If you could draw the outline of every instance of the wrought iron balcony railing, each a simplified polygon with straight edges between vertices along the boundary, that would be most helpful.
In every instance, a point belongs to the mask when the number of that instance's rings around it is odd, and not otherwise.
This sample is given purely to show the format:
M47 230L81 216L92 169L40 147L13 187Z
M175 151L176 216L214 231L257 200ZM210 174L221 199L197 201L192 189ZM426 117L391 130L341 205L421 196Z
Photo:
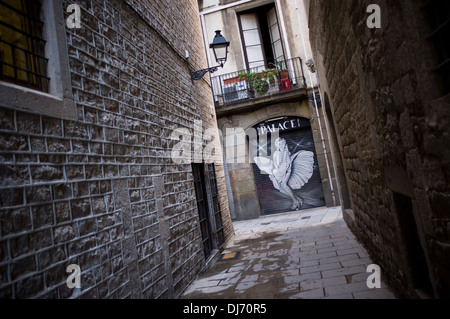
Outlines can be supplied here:
M283 60L271 65L267 69L265 66L239 71L218 76L212 78L212 84L216 106L220 106L264 97L282 92L286 92L301 88L306 88L306 81L303 69L302 61L299 57L287 60Z

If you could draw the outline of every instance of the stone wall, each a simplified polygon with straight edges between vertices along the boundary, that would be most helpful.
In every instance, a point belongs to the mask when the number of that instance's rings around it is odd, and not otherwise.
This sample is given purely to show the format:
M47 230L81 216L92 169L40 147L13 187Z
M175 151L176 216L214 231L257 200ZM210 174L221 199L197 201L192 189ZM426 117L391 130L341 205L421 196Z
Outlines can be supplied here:
M317 66L321 77L322 90L329 96L333 118L342 155L351 198L354 221L348 220L353 230L370 252L374 260L381 266L382 274L403 297L416 297L425 291L436 297L450 297L450 276L447 271L450 260L450 199L449 190L450 166L449 97L443 87L439 77L429 69L435 64L433 47L427 39L428 25L421 7L423 1L332 1L320 0L311 1L310 20L310 36ZM378 29L369 29L366 22L369 15L366 10L371 2L381 5L382 28ZM414 260L420 259L421 249L425 267L419 268ZM430 278L432 289L426 289L426 277ZM408 210L409 202L413 211L406 214L400 212ZM418 241L412 242L414 236Z
M202 120L204 129L216 126L215 118L210 115L210 107L213 103L210 87L206 81L192 82L189 76L193 70L206 66L206 62L196 0L186 1L181 7L170 1L80 0L82 25L80 29L66 29L67 45L76 114L76 119L46 116L3 106L5 101L0 101L0 298L70 298L74 292L66 286L68 265L77 264L81 269L81 298L176 298L205 266L191 165L176 165L170 157L175 142L169 138L175 128L193 129L195 120ZM223 166L216 165L220 201L227 240L233 235L226 194ZM61 1L64 9L74 1ZM190 61L184 60L186 50L190 51Z

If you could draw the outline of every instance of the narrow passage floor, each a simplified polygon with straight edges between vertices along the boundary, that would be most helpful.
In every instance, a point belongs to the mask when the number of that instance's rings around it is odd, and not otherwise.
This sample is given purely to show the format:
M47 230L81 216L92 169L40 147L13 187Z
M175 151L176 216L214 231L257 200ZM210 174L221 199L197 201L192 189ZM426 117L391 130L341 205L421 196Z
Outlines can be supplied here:
M182 295L182 299L318 299L322 298L343 299L390 299L396 297L383 281L380 289L368 289L367 280L371 273L367 273L367 267L373 263L366 251L357 240L343 220L341 208L323 208L263 217L255 220L234 222L236 235L213 267L201 275Z

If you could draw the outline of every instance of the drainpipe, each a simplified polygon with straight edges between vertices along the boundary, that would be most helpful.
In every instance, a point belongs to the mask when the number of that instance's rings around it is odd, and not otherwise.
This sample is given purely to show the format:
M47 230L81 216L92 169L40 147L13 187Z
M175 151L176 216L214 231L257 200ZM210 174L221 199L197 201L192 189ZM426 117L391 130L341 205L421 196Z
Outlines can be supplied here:
M333 202L334 206L336 206L336 200L332 177L327 153L327 149L324 137L322 125L320 119L320 115L315 90L311 73L311 68L308 68L309 70L308 74L313 92L314 103L315 107L316 115L318 122L321 139L327 170ZM296 10L298 22L302 40L304 50L305 58L308 62L309 59L308 54L306 49L306 45L303 32L297 0L295 0ZM327 132L329 133L327 124L325 118L325 124L327 127ZM320 96L320 89L319 94ZM319 82L318 85L319 87Z
M336 178L336 183L338 183L338 173L335 156L333 152L333 148L331 144L330 145L331 155L334 171ZM324 112L325 124L325 125L328 137L330 137L330 129L328 123L328 119L326 111ZM337 187L337 190L341 203L340 203L343 208L344 205L342 195L340 187ZM318 74L318 72L316 72L316 76L319 89L320 88L320 82ZM322 96L320 89L319 93L321 101L324 102L324 100ZM334 202L336 206L336 199L334 199ZM333 192L333 187L332 190Z
M286 28L285 23L281 1L282 0L276 0L276 5L279 17L279 23L281 26L281 30L283 37L283 42L286 48L287 58L290 67L288 68L294 74L291 74L291 79L292 77L293 84L296 84L295 70L294 71L290 46Z
M232 221L237 219L235 207L234 202L234 198L232 190L230 178L229 173L228 164L226 158L226 146L224 142L225 138L224 140L223 127L227 124L232 125L232 121L230 120L228 121L223 123L221 128L222 136L223 159L224 170L226 187L227 191L229 206L230 213Z
M208 67L209 66L212 66L211 59L210 51L208 49L208 39L206 27L205 15L201 15L201 22L203 33L204 42L206 50Z
M276 2L277 10L279 14L280 23L282 31L283 37L283 41L286 47L287 55L288 60L291 60L291 53L290 46L288 41L286 28L285 25L285 21L282 9L281 0L277 0Z

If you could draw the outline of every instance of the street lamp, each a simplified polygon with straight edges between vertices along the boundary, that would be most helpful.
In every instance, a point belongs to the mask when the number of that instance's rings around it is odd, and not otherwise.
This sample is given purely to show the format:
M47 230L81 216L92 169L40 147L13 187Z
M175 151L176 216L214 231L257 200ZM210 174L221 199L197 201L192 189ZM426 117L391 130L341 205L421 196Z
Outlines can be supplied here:
M214 67L209 68L196 71L192 74L192 80L201 80L208 72L212 74L218 70L219 66L223 68L223 67L227 60L228 48L230 44L221 34L221 30L217 30L213 42L210 44L210 48L213 50L216 61L219 65Z
M213 43L210 44L210 48L213 49L213 50L217 63L219 63L222 68L224 64L227 60L228 50L228 48L230 44L221 34L221 30L217 30L216 33Z

